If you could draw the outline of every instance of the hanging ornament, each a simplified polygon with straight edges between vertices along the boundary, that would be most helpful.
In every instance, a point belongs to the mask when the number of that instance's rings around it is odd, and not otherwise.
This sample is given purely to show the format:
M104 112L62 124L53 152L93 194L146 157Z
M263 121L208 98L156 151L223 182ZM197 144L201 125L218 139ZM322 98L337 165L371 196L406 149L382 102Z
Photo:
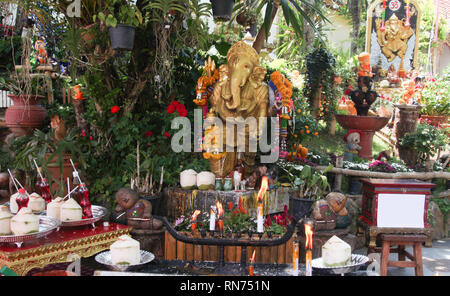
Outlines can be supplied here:
M410 27L410 0L407 0L406 5L406 20L405 25L406 27Z

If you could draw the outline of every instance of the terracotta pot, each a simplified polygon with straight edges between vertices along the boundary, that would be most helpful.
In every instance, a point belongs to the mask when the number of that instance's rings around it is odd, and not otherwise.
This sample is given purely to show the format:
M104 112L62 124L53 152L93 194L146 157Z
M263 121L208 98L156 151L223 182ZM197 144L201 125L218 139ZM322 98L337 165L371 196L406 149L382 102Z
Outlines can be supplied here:
M448 124L449 122L449 116L441 115L433 115L435 116L427 115L421 115L422 119L426 121L428 123L436 127Z
M72 182L73 180L73 176L72 174L73 170L72 166L70 162L71 154L63 154L63 173L61 177L60 167L58 163L58 157L56 156L52 159L50 161L47 165L47 170L50 175L47 179L50 184L50 190L52 194L56 197L55 195L59 188L59 186L63 181L63 185L64 191L63 196L67 195L67 178L69 178L70 184L71 189L75 188ZM51 154L47 153L46 156L46 160L48 161ZM77 168L77 163L74 163Z
M91 42L93 41L95 37L93 32L90 32L86 31L81 34L81 36L86 44L87 44L89 48L91 46ZM95 23L84 27L81 28L87 30L90 28L95 25Z
M38 95L21 95L17 96L9 93L8 97L9 96L14 104L7 108L5 115L5 120L6 124L15 135L19 136L32 133L34 129L42 126L45 120L48 115L47 110L42 106L37 103L45 97Z

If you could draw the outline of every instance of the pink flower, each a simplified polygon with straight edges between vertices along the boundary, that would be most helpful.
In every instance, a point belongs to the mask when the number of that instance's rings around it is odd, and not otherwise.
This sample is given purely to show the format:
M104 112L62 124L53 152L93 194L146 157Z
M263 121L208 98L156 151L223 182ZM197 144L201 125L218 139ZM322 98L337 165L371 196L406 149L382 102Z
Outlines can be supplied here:
M147 131L145 134L145 137L153 136L153 133L151 131Z
M89 138L92 142L93 138L92 135L91 137L90 135Z
M84 129L82 131L82 136L85 137L86 135L86 133Z
M118 106L113 106L111 109L111 113L113 113L113 114L119 111L120 111L120 107Z

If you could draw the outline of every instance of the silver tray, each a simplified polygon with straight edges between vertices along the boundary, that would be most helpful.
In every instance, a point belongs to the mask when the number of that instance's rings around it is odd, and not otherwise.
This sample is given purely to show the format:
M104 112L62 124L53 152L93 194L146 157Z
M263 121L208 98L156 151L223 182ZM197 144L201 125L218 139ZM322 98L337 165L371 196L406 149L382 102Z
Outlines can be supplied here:
M86 225L92 224L93 227L95 227L94 223L98 221L104 217L107 213L107 209L101 206L95 205L91 205L91 208L93 216L92 218L79 220L67 221L61 221L61 227L70 227Z
M0 236L0 242L10 243L14 243L20 248L23 242L39 238L47 235L51 233L57 229L60 225L60 221L54 218L45 216L39 216L40 221L39 222L39 232L22 235L6 235Z
M128 271L140 266L141 266L150 262L155 258L154 254L144 250L140 250L141 258L140 257L140 262L139 264L131 265L113 265L111 261L111 252L109 251L105 251L96 255L95 260L99 263L107 266L111 269L115 271Z
M343 274L355 271L360 267L365 264L370 260L367 256L356 254L352 254L351 261L351 263L347 265L339 267L330 267L324 266L321 256L320 258L313 259L311 263L312 267L312 268L327 272L333 274L339 274L343 275Z

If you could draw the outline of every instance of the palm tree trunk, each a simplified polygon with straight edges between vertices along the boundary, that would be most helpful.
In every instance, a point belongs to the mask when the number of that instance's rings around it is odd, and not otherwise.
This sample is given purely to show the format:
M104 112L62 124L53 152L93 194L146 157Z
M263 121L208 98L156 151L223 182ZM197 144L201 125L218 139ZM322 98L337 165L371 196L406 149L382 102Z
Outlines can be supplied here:
M361 8L360 1L358 0L349 0L348 4L348 8L350 13L352 16L352 23L353 25L351 46L351 56L355 55L358 51L358 43L357 41L359 37L360 31L360 24Z
M257 35L253 44L253 47L257 52L259 54L263 46L266 39L266 31L264 25L262 25ZM279 1L274 1L272 13L272 15L269 27L269 32L272 25L274 19L278 11L278 10L280 3Z

